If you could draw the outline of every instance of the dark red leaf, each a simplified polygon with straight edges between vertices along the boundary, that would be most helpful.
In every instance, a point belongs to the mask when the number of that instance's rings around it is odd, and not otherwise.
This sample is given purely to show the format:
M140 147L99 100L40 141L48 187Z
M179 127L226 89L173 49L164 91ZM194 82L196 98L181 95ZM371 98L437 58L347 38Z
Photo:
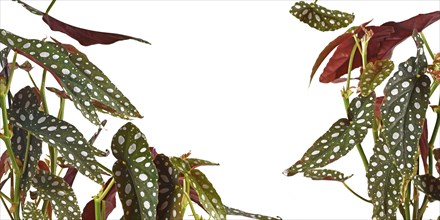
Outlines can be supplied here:
M380 26L366 26L366 30L371 30L375 33L369 42L367 54L368 53L367 58L368 62L380 59L387 59L391 58L394 48L404 40L412 35L412 31L415 29L420 32L426 27L440 19L440 11L436 11L428 14L420 14L402 22L389 22L385 23ZM339 44L335 52L329 61L320 77L320 82L327 83L334 81L343 75L347 73L350 54L355 43L352 38L348 38ZM356 53L354 57L352 69L360 67L362 63L360 54ZM364 32L360 31L358 35L362 38Z
M70 166L67 171L64 177L63 178L71 187L75 179L78 172L78 171L75 167L71 166Z
M440 174L440 148L437 148L433 150L433 152L434 158L436 162L435 166L438 173Z
M381 97L377 97L375 101L375 107L374 111L375 117L379 119L380 122L381 120L381 114L380 110L384 97L385 96L379 96Z
M54 93L59 97L64 99L71 100L70 98L64 90L60 90L56 88L52 87L46 87L46 89Z
M419 140L419 142L420 156L422 160L425 172L426 173L428 173L429 168L428 167L428 162L427 162L429 150L428 137L428 133L427 120L425 119L423 126L423 130Z
M144 43L151 44L144 40L137 38L129 36L119 34L109 33L94 31L76 27L63 22L56 19L47 14L43 14L43 21L54 31L59 31L66 34L71 37L78 41L82 45L87 46L97 44L110 44L114 43L118 41L130 39L136 40Z
M42 170L49 172L49 168L47 164L45 164L47 163L41 160L39 161L38 162L38 167L41 171Z
M116 185L115 183L110 189L102 201L105 202L105 219L107 219L110 214L116 207L116 194L117 190ZM94 200L92 198L86 205L83 210L82 217L83 220L94 220L95 218ZM106 188L111 181L112 179L111 177L106 183L103 188Z

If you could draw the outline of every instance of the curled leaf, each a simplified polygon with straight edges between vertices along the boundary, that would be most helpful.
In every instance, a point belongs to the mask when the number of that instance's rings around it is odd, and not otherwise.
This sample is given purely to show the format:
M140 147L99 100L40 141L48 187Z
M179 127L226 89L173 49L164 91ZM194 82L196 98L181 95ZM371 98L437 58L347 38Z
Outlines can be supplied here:
M336 181L343 182L352 177L354 175L346 176L340 172L335 170L323 169L312 169L304 172L304 176L307 177L308 177L314 180L319 180Z

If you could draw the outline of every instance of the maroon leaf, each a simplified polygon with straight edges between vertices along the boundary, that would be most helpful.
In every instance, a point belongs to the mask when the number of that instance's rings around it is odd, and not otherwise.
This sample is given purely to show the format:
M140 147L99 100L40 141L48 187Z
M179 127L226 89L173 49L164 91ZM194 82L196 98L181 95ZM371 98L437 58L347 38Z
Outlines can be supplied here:
M422 133L419 140L420 156L422 160L425 172L426 173L428 173L429 168L428 167L428 162L427 162L429 151L428 136L428 132L427 121L426 118L423 124L423 128Z
M110 214L116 207L116 195L117 189L115 183L110 189L102 201L105 202L105 219L107 219ZM94 220L95 218L94 200L92 198L86 205L83 210L82 217L83 220ZM106 188L111 181L112 179L111 177L106 183L103 188Z
M440 19L440 11L436 11L428 14L420 14L402 22L389 22L385 23L380 26L366 26L365 28L374 32L374 34L369 43L367 58L368 62L380 59L387 59L391 58L394 48L408 37L412 35L412 31L415 29L419 32L431 24ZM350 53L355 43L352 38L348 38L339 44L335 52L329 61L320 77L320 82L325 83L331 82L346 74L348 67ZM354 57L352 69L360 67L362 63L360 54L356 53ZM362 30L358 35L361 37L365 34Z
M39 161L38 162L38 167L41 171L42 170L49 172L49 168L46 162L45 162L41 160Z
M110 33L101 32L89 30L73 26L58 20L54 18L47 14L43 14L43 21L54 31L59 31L66 34L71 37L78 41L82 45L87 46L97 44L110 44L114 43L118 41L130 39L136 40L145 43L150 44L150 43L142 39L129 36L125 35Z
M377 97L375 101L375 106L374 113L376 118L380 121L381 121L381 115L380 108L382 104L384 97L385 96L379 96L381 97Z
M75 167L71 166L70 165L63 179L64 179L71 187L75 179L78 172L78 171Z

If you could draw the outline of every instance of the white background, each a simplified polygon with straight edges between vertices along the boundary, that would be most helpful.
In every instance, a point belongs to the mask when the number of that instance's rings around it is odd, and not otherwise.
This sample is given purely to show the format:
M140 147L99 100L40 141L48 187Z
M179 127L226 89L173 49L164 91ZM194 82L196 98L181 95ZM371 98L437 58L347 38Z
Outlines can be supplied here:
M371 217L372 206L356 198L339 183L314 181L301 176L285 177L281 172L298 160L317 138L326 131L333 122L345 116L340 91L342 84L319 84L317 76L309 88L308 83L310 71L317 56L324 46L343 31L323 33L310 28L288 13L295 1L58 1L49 14L63 21L84 28L130 35L149 40L153 45L147 45L134 41L124 41L107 46L97 45L84 48L63 34L53 32L42 22L40 17L31 14L18 4L10 1L0 1L0 27L24 37L39 39L52 36L65 43L71 43L87 54L90 60L100 67L138 109L145 118L132 120L146 135L150 145L156 147L158 152L176 156L191 151L193 156L220 163L220 167L205 167L201 168L211 180L226 205L254 212L291 219L367 219ZM388 21L401 21L420 13L427 13L440 9L439 1L319 1L320 5L356 14L354 26L374 18L371 24L378 25ZM367 197L365 173L358 153L354 150L329 167L354 175L347 183L360 194ZM79 175L73 185L81 207L100 190L100 186ZM79 128L88 139L97 129L82 117L71 102L67 102L65 119ZM101 150L110 148L111 136L126 122L101 114L100 119L109 119L106 129L95 143ZM396 65L416 53L413 40L407 40L395 50L394 60ZM424 31L434 51L439 51L439 21ZM13 93L31 81L23 71L14 75ZM426 217L436 218L440 212L439 202L431 203ZM50 1L28 1L30 5L44 11ZM56 114L58 102L54 95L49 93L51 113ZM371 136L367 136L364 147L368 157L372 154ZM99 160L110 168L115 160L110 156ZM121 215L121 205L109 217L117 220ZM40 82L41 70L36 67L32 74ZM0 218L9 218L1 208ZM435 123L429 110L430 126ZM49 85L57 86L50 76ZM0 151L5 151L3 142Z

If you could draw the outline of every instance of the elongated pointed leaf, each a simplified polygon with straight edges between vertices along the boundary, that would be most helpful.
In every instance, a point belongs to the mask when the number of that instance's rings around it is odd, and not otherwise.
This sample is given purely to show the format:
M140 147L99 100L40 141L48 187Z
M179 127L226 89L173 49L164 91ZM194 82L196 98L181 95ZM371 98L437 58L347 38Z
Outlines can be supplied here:
M114 155L118 160L114 163L113 169L115 180L117 184L118 193L123 206L125 219L156 219L156 208L158 201L158 175L149 148L146 138L136 126L131 123L127 123L117 131L112 140L112 151Z
M419 140L419 145L420 157L421 157L425 173L427 173L429 172L429 168L428 161L429 151L428 132L428 122L425 118L424 124L423 122L423 127L421 136Z
M182 206L183 192L182 188L179 184L178 177L179 172L173 167L168 157L163 154L159 154L155 157L154 161L159 177L158 181L159 191L159 201L157 207L157 219L161 220L170 219L183 219Z
M66 92L75 104L76 108L81 111L84 117L96 125L100 124L99 119L96 113L96 109L92 102L96 102L103 103L115 108L116 113L129 117L133 116L140 117L138 112L107 78L104 78L102 73L94 65L89 63L87 67L81 68L74 65L82 60L71 60L68 51L60 45L55 43L39 41L40 40L29 40L13 34L0 28L0 42L33 61L51 73L58 81L62 85ZM93 73L99 75L87 76Z
M81 219L81 213L77 201L77 199L71 187L60 177L51 174L44 171L38 170L32 180L32 184L38 191L39 195L42 199L49 200L52 204L55 213L58 219L64 219L62 218L73 219Z
M314 180L319 180L336 181L343 182L352 177L354 175L346 176L341 172L335 170L323 169L312 169L304 172L304 176L307 177L308 177Z
M11 140L11 143L14 154L20 160L22 164L26 164L26 168L22 174L20 185L20 198L23 203L25 199L27 191L28 191L31 184L32 177L34 176L37 168L38 162L42 153L42 141L38 139L26 131L18 127L13 126L13 136ZM27 149L27 145L29 146Z
M30 12L36 15L41 15L45 14L41 11L27 4L20 0L13 0L11 1L16 1L20 4Z
M9 110L10 122L15 126L31 132L35 137L57 147L58 150L68 162L75 166L82 174L99 183L102 183L101 171L94 156L94 149L88 143L80 132L72 125L68 123L38 110L38 104L32 100L37 100L36 95L30 87L25 87L17 93L14 97L12 108Z
M244 211L226 206L225 205L225 209L227 213L227 215L243 216L246 217L259 220L279 220L282 219L278 217L278 218L271 217L258 214L249 213Z
M47 215L42 213L40 209L39 210L35 203L30 202L26 202L23 209L23 218L26 220L47 220L49 219Z
M429 175L419 175L414 178L414 183L417 188L421 191L428 195L431 201L436 200L440 200L440 179Z
M367 133L367 128L371 127L372 120L374 116L373 112L374 108L374 92L367 97L359 96L353 99L349 106L349 119L340 119L331 126L329 130L314 143L305 153L302 158L284 172L285 175L290 176L297 174L299 172L303 172L310 169L314 169L322 167L340 158L345 155L357 144L361 143Z
M192 169L193 169L200 166L217 166L220 164L212 162L206 160L193 158L189 158L185 160L189 163L189 164Z
M380 136L374 148L374 153L370 160L370 165L367 173L368 183L368 192L373 204L373 212L372 219L396 219L396 214L395 214L400 202L400 189L402 185L402 177L392 159L391 155L392 153L383 138Z
M381 84L390 74L393 71L394 67L394 63L390 60L376 60L378 61L370 62L367 64L365 69L361 75L359 84L359 88L361 92L362 95L366 96L372 92L373 92L375 88Z
M408 178L412 176L414 172L417 157L419 153L418 146L419 141L422 131L422 127L429 101L430 81L429 77L424 74L427 64L423 49L423 44L419 35L415 32L413 36L418 46L417 53L417 57L411 57L406 62L399 64L399 70L391 77L386 86L384 92L385 97L381 109L382 119L384 125L384 129L383 133L392 153L392 157L395 161L400 172Z
M307 24L311 27L317 29L321 31L333 31L347 26L352 23L354 19L354 15L343 12L336 10L330 10L326 8L315 3L307 3L303 1L294 3L296 4L291 7L290 13L301 21Z

